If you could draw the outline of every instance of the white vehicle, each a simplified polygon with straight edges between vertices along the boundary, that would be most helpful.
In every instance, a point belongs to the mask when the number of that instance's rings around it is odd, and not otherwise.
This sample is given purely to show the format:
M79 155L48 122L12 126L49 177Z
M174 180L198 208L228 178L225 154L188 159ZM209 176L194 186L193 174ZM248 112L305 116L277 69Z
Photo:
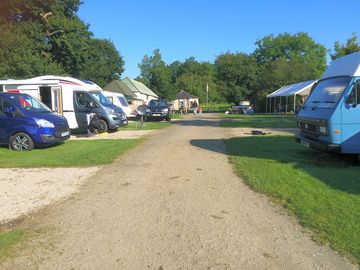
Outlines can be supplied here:
M128 118L131 117L135 117L135 113L134 115L124 95L120 93L113 92L107 91L102 91L103 94L116 106L120 107L124 112L127 116Z
M88 125L88 115L91 113L98 113L100 117L101 125L100 133L109 130L113 130L119 127L127 124L127 119L126 115L121 108L114 106L102 93L102 89L93 82L67 77L48 75L25 80L0 80L0 91L9 92L15 92L26 93L39 99L53 111L63 115L67 119L70 129L86 129Z

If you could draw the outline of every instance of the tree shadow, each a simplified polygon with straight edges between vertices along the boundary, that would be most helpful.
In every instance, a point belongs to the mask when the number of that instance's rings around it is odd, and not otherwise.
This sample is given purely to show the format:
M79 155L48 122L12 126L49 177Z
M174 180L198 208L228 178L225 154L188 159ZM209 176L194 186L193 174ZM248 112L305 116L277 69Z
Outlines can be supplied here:
M270 160L286 164L291 164L295 169L299 169L320 180L331 188L354 194L360 194L360 167L357 162L357 157L353 155L344 155L321 152L306 148L296 143L292 137L284 136L250 136L248 137L237 137L225 140L226 150L219 148L219 144L223 140L191 140L191 144L197 147L224 154L241 157L247 157L265 160Z

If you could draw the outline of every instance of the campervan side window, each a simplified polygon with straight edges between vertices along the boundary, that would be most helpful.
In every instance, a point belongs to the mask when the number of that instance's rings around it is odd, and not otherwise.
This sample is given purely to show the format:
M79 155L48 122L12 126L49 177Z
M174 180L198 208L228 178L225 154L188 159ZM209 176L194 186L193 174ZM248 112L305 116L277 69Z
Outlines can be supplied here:
M356 81L347 100L347 104L351 105L355 105L360 104L360 81Z

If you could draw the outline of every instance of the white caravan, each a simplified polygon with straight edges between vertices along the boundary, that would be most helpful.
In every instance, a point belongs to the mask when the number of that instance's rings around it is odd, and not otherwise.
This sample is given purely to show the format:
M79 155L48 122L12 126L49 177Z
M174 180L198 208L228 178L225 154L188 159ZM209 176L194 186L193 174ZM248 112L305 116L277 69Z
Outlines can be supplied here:
M135 114L132 112L130 107L124 95L120 93L113 92L107 91L102 91L103 94L116 106L120 107L124 112L127 116L128 118L131 117L135 117Z
M40 99L44 103L51 109L56 112L65 116L71 129L87 129L89 113L97 112L100 116L102 127L100 132L104 131L117 129L119 127L127 124L127 118L125 114L120 108L113 105L102 93L102 89L97 85L90 81L83 80L67 77L48 75L25 80L0 80L0 91L9 92L19 92L28 94Z

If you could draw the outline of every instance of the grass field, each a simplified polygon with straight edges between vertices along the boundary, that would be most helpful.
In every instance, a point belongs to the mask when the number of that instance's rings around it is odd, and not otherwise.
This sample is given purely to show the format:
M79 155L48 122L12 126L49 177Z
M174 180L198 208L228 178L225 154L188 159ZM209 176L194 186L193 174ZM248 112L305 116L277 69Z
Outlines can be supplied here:
M27 152L21 152L11 151L6 147L0 147L0 168L5 168L20 167L24 168L29 167L67 167L90 166L110 163L120 155L124 153L139 143L142 140L136 139L124 139L120 140L94 140L88 141L84 140L70 141L66 141L65 143L42 149L37 149Z
M349 156L333 155L309 150L294 142L293 137L255 137L233 138L225 141L227 148L231 156L231 161L234 165L238 174L242 177L247 184L255 190L266 194L283 205L289 211L297 216L300 223L314 232L314 239L321 243L328 243L336 250L360 263L360 167L356 163L356 158Z
M238 119L259 118L294 118L294 115L292 114L254 114L221 114L219 115L223 118Z
M270 119L255 119L257 118L250 119L244 118L246 119L238 119L240 120L234 119L230 119L222 120L220 124L221 127L232 128L296 128L296 122L294 118L274 119L268 118Z
M13 231L8 231L0 232L0 261L4 259L10 252L13 246L14 246L18 243L23 240L27 237L27 233L25 231L21 230L11 230Z
M128 122L130 123L126 126L119 128L119 132L123 131L146 130L154 130L158 129L165 128L171 125L171 122L153 121L155 122L143 122L143 126L139 121L135 122Z

